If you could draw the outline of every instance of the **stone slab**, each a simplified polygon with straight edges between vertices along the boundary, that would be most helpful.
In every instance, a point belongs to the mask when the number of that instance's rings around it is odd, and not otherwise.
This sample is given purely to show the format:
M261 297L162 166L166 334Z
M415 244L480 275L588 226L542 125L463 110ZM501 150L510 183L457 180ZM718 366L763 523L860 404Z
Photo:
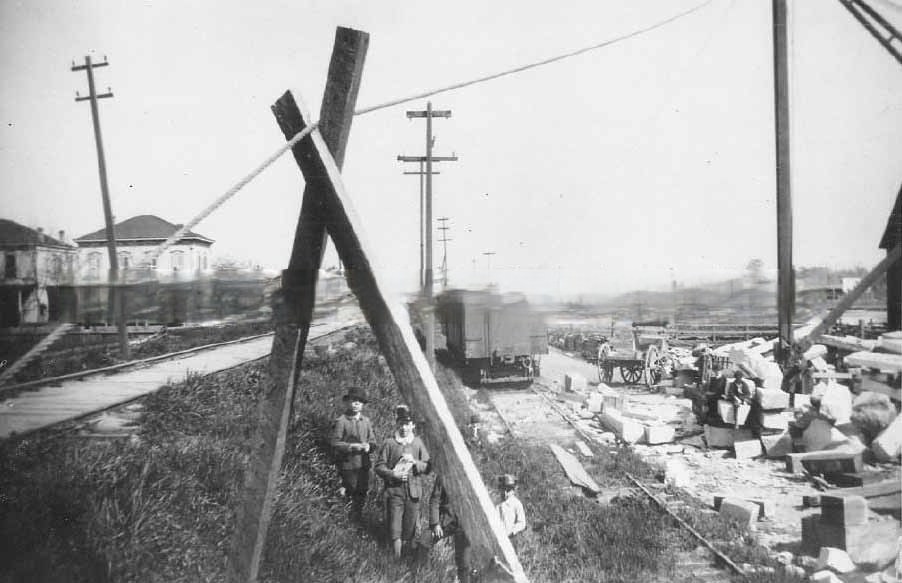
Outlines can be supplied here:
M668 425L647 425L645 428L645 442L650 445L669 443L673 442L675 438L675 427Z
M752 440L736 441L735 440L733 446L736 459L748 459L757 457L762 455L762 446L759 439L750 439Z
M853 562L859 565L884 565L896 558L899 548L899 537L902 531L898 520L874 520L862 525L841 526L825 524L819 515L810 515L802 518L802 551L813 556L818 555L821 547L832 547L845 550Z
M565 373L565 390L572 392L582 392L586 391L588 385L586 379L583 375L576 373Z
M726 497L721 502L719 512L722 516L729 517L738 521L745 526L752 527L757 519L760 511L758 506L754 503L740 498Z
M794 474L801 473L804 469L815 474L825 474L859 472L863 469L862 453L837 450L824 451L805 453L791 453L786 455L786 471Z
M774 506L771 501L759 499L747 499L746 497L745 501L755 504L758 508L757 521L774 515ZM715 495L713 499L714 503L714 509L719 511L724 500L731 497L723 495Z
M868 519L868 507L866 499L862 496L843 496L821 495L821 516L822 523L841 526L860 525L867 523Z
M761 411L760 424L763 429L774 430L784 430L788 428L789 423L793 418L793 414L790 412L778 411Z
M759 388L756 392L755 398L763 410L783 410L789 407L789 394L779 389L771 389Z
M792 453L792 438L788 432L784 432L776 435L761 435L760 440L766 457L772 459L785 457L787 454Z

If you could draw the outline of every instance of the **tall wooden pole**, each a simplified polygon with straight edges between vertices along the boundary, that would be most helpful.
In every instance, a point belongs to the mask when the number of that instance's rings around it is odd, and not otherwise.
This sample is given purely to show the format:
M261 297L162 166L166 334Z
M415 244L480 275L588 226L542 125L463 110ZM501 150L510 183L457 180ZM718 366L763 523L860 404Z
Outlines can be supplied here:
M785 364L788 359L793 338L792 331L792 320L794 309L794 276L792 254L792 223L790 145L790 114L788 56L787 0L772 0L773 25L774 81L775 109L776 158L777 233L778 241L778 291L777 295L778 311L778 360Z
M251 441L251 452L245 477L244 497L238 510L230 563L230 579L235 583L256 582L263 553L285 446L296 384L313 315L317 277L324 253L328 215L316 176L309 175L304 190L302 206L288 268L282 275L282 287L274 298L274 340L258 414L258 423ZM320 116L321 133L338 166L342 164L361 79L369 38L366 33L339 27L336 34ZM303 128L303 122L295 110L287 110L278 103L272 108L282 132L288 140ZM299 143L291 150L299 164L305 154ZM354 269L353 263L344 262L348 269Z
M97 101L100 99L113 97L112 92L97 95L93 73L94 68L108 65L107 61L100 63L92 63L91 56L85 56L85 64L80 66L72 66L72 71L86 70L89 89L89 95L85 97L76 96L76 101L88 100L90 103L97 154L104 215L110 268L108 275L110 294L110 299L113 304L116 316L121 358L128 359L130 355L128 342L125 304L125 300L119 277L118 261L115 238L104 151L99 119L99 109Z
M433 278L432 203L432 151L433 147L432 128L432 105L431 101L427 103L426 128L426 198L424 223L425 233L425 252L424 293L426 301L426 309L424 320L425 348L427 360L432 368L434 365L434 342L435 326Z

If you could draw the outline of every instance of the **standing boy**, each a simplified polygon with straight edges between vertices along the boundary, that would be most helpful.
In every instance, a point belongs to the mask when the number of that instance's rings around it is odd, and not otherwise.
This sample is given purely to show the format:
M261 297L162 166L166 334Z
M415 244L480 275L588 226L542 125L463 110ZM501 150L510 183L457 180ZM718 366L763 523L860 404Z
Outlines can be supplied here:
M376 439L372 424L368 418L362 415L362 410L367 398L363 389L356 387L350 387L343 399L346 405L346 412L334 421L332 432L331 443L341 478L344 494L351 500L351 518L358 521L362 518L362 509L367 495L371 468L370 452L376 449Z
M406 406L399 406L396 410L396 431L393 437L384 440L380 450L375 468L376 473L383 479L385 486L385 512L388 531L395 557L400 558L403 545L410 545L414 537L419 510L419 501L422 495L422 480L420 476L428 471L429 455L422 441L414 435L414 423Z
M506 474L499 477L499 487L502 491L503 501L497 506L506 534L511 537L526 529L525 513L522 504L515 494L516 484L516 478L512 475Z

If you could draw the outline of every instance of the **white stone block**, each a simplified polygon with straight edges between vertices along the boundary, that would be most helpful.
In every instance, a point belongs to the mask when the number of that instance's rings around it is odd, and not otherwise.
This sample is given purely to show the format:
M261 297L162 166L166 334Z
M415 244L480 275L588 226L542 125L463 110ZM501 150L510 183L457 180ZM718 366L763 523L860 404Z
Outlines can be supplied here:
M779 389L773 389L761 388L757 390L755 397L763 410L780 410L788 408L789 404L789 394Z
M857 568L847 553L841 549L829 547L822 547L819 554L816 569L829 569L838 573L849 573Z
M567 373L565 376L565 390L572 392L584 392L587 388L587 382L585 377L577 373Z
M645 426L645 441L650 445L668 443L673 442L675 437L675 429L671 425L649 425Z
M606 410L598 415L600 421L606 428L612 431L622 440L628 443L635 443L644 437L645 431L644 426L639 422L624 416L615 410Z
M896 460L902 452L902 415L898 415L890 424L871 444L871 449L878 461L885 462Z

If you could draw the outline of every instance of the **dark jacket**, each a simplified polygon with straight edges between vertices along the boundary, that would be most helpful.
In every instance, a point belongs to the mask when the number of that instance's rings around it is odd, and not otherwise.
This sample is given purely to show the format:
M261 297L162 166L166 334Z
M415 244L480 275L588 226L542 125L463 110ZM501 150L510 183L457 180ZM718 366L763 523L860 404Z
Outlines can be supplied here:
M457 524L457 519L450 507L449 497L447 491L444 486L441 476L437 476L435 480L429 503L429 525L432 527L441 524L443 528L451 524Z
M360 451L349 452L349 445L367 443L371 446L369 452L375 452L377 446L376 437L369 419L362 415L356 419L345 414L334 421L331 438L331 444L337 465L342 470L367 469L371 467L370 453Z
M412 468L406 483L406 491L412 499L417 500L422 496L422 481L421 474L425 474L428 468L429 455L423 443L418 437L414 436L410 444L401 444L393 437L384 440L380 449L374 471L384 480L386 491L390 494L403 492L404 482L395 478L391 473L400 459L406 453L411 454L416 463Z

